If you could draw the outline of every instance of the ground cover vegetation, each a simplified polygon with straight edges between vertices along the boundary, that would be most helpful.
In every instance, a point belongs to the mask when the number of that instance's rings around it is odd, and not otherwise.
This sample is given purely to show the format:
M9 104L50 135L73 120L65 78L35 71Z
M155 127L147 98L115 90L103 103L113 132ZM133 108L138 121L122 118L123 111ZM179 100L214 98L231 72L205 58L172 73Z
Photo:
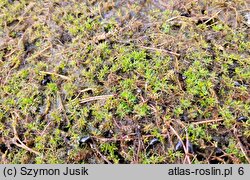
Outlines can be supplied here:
M168 1L158 0L107 0L103 1L89 0L46 0L42 1L14 0L0 0L0 163L141 163L145 164L162 163L250 163L250 11L250 2L246 0L172 0Z

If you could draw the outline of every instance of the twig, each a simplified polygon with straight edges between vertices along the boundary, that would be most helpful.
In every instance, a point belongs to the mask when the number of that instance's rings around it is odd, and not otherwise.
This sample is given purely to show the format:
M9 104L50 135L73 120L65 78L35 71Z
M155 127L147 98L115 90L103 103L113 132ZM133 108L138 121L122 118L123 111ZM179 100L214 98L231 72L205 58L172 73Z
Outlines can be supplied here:
M223 121L225 119L219 118L221 119L208 120L196 122L193 122L191 123L195 125L208 123L217 122Z
M181 17L183 16L176 16L174 17L173 17L169 19L168 19L164 22L168 22Z
M50 122L45 126L44 130L40 133L40 136L43 136L45 132L49 126L52 122Z
M52 75L54 75L66 80L71 80L69 77L59 74L51 72L41 71L40 72L40 73Z
M80 102L80 103L84 103L97 100L104 100L112 97L115 95L100 95L102 96L97 96L86 98L81 101Z
M188 163L191 164L190 157L188 156L189 152L189 146L188 146L190 143L188 139L188 134L186 129L185 127L186 137L186 146L187 154L185 154L184 164L185 163L187 158Z
M65 119L67 120L68 125L70 125L70 121L67 116L65 108L63 103L62 100L60 92L57 92L57 96L59 101L59 105L60 107L59 108L61 112L62 110Z
M88 91L91 91L89 90L93 91L95 89L91 88L87 88L79 91L81 93Z
M36 58L39 56L44 52L52 47L52 45L49 45L49 46L40 51L27 59L28 60Z
M104 18L101 11L101 7L103 4L101 1L98 5L98 7L99 13L102 19L104 19Z
M137 127L137 131L136 134L138 142L137 152L135 157L136 161L136 163L139 163L139 156L141 149L141 134L139 128L140 127Z
M100 157L104 159L103 160L109 164L113 164L103 155L102 154L95 146L95 145L90 144L91 148L99 155L102 156Z
M90 137L97 140L97 141L110 142L125 141L127 141L134 140L136 135L138 134L136 133L131 133L120 137L112 138L105 138L93 136ZM141 139L149 138L154 137L156 136L152 135L141 135ZM162 133L164 134L160 134L164 137L168 134Z
M213 15L213 16L203 23L204 24L208 23L208 22L217 16L223 9L220 10Z
M17 146L24 149L37 155L40 156L40 153L28 147L21 141L19 140L21 139L17 139L19 143L17 143L14 139L13 143Z
M50 96L47 95L46 102L46 106L44 111L43 116L47 115L50 109L51 105L50 100Z
M20 16L19 17L19 22L10 30L13 31L17 26L18 28L18 26L21 22L21 21L28 12L30 10L31 10L36 3L33 2L29 4L24 11L24 13Z
M40 153L30 148L23 143L18 136L17 129L16 131L16 126L17 122L16 118L17 117L13 118L14 123L13 121L12 125L14 133L14 138L13 143L17 146L26 150L35 154L39 156L41 155ZM17 115L15 116L20 116L15 112L13 112Z
M138 47L151 50L165 52L165 53L177 56L180 56L180 54L170 51L162 49L151 47L141 46L139 45Z
M173 130L173 132L177 137L181 143L182 144L186 157L188 155L188 151L186 146L184 144L182 140L178 134L175 130L170 124L169 126L171 130L172 132ZM191 164L189 157L187 159L189 164Z
M85 88L87 89L80 90L76 97L73 99L73 101L77 99L81 94L82 93L88 91L90 91L90 89L93 93L94 89L92 88Z
M246 150L243 146L240 140L237 135L237 130L234 126L233 131L235 132L233 132L235 137L237 140L240 148L242 152L249 164L250 164L250 160L246 152Z

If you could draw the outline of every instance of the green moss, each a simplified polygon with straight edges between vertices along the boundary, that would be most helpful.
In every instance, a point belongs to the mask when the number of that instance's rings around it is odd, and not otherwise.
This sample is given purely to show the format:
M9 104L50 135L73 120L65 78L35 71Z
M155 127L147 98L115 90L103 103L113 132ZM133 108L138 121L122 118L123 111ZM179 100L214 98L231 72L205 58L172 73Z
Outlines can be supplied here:
M238 135L243 146L249 136L249 120L239 123L237 119L242 116L249 118L250 107L249 100L250 73L249 68L249 35L241 12L248 8L243 1L232 1L229 8L226 2L209 1L205 2L180 3L180 7L185 7L188 11L175 9L174 4L170 2L167 8L161 10L162 5L148 1L144 4L137 2L132 4L126 3L117 8L114 3L84 2L54 0L49 3L39 2L33 3L25 0L12 2L4 0L0 2L1 13L0 18L0 128L2 133L0 144L6 144L12 149L5 152L0 151L0 155L6 154L5 163L105 163L99 152L113 163L183 163L185 156L184 152L174 150L178 141L175 132L184 140L187 136L194 146L203 148L201 153L198 147L191 158L192 163L211 163L217 146L226 152L219 163L248 163L246 158L239 147L233 145L239 143L235 135L230 133L236 126ZM40 156L12 144L14 120L18 122L16 129L23 143L41 154ZM80 146L78 141L83 136L90 136L94 144ZM231 140L227 143L221 140L215 144L216 135ZM152 138L157 138L160 142L147 149ZM221 9L226 10L214 16ZM48 81L46 74L51 74ZM184 115L187 120L182 122ZM204 15L212 19L207 20ZM170 128L174 128L175 134Z

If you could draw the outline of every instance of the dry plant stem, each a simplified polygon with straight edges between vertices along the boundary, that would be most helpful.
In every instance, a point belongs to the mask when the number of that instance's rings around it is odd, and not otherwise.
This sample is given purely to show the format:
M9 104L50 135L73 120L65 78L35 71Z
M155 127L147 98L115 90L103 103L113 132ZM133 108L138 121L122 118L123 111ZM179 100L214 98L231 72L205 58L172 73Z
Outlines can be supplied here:
M92 88L85 88L87 89L80 90L76 97L73 99L73 101L77 99L81 94L82 93L88 91L90 91L90 89L93 93L94 89Z
M250 11L250 8L246 8L248 9L239 10L238 12L241 12Z
M28 58L28 60L32 58L34 58L32 59L36 58L42 54L47 50L53 47L51 46L53 45L49 45L49 46L45 48L39 52L32 56Z
M162 49L151 47L142 46L138 46L138 47L150 50L159 51L169 54L177 56L180 56L180 54L170 51Z
M101 1L98 6L99 14L103 20L103 16L101 11L101 7L103 4Z
M160 129L159 120L160 119L159 116L157 109L155 108L156 107L151 104L149 105L154 112L156 116L156 124L159 129Z
M92 136L92 138L98 140L98 141L109 142L125 141L135 140L136 138L137 137L133 137L137 135L136 133L132 133L121 137L115 138L104 138ZM154 137L154 135L142 135L141 138L142 139ZM161 134L164 137L169 134Z
M87 91L91 91L89 90L94 91L94 88L85 88L87 89L80 90L80 93L86 92Z
M239 162L238 158L236 158L236 157L231 155L231 153L226 153L225 151L221 150L222 151L224 155L220 156L222 158L223 157L227 157L231 158L234 162L235 164L239 164L240 160ZM222 159L222 161L223 161L223 160Z
M204 24L208 23L208 22L216 17L223 9L220 10L213 15L213 16L203 23Z
M112 164L105 156L101 154L101 153L95 146L95 145L90 144L91 147L95 152L96 153L100 156L101 156L102 159L109 164Z
M7 77L6 75L4 82L3 80L3 85L5 85L6 84L9 77L11 73L12 69L10 69L7 74Z
M44 130L39 134L42 136L43 136L45 132L52 122L50 122L45 126Z
M36 3L32 2L26 7L26 8L24 12L19 18L20 19L21 19L27 14L29 10L31 10ZM21 22L20 20L11 30L12 32L15 28L16 30L16 26L17 28L18 26Z
M45 112L44 110L43 116L47 115L50 109L51 105L50 100L50 96L47 95L46 98L46 103Z
M187 147L186 148L182 140L178 134L175 130L170 124L169 126L171 130L177 137L182 144L185 154L186 154L188 163L191 164L190 159L188 156L188 152ZM186 157L185 158L186 160Z
M39 156L41 155L40 153L30 148L23 143L18 136L17 129L16 131L17 118L19 115L15 112L14 112L16 116L17 117L12 117L13 119L12 127L14 132L14 138L13 143L17 146L26 150Z
M188 142L189 144L188 140L189 142L188 138L188 134L186 129L185 127L186 135L186 147L188 147ZM189 149L187 148L186 148L188 153L189 153Z
M139 156L141 149L141 135L139 131L139 128L137 134L138 144L136 156L136 162L139 163Z
M186 129L185 127L186 135L186 145L187 149L186 147L187 153L188 154L185 154L184 164L186 161L187 160L190 165L191 163L190 159L188 155L189 151L188 144L189 143L188 140L188 134Z
M206 157L207 164L209 164L209 159L211 159L211 157L213 154L213 152L211 152L208 157Z
M37 155L40 156L40 153L28 147L24 144L18 139L16 139L20 142L18 144L14 139L13 143L17 146L24 149Z
M112 97L115 95L102 95L100 96L96 96L83 99L80 103L84 103L97 100L104 100Z
M250 164L250 160L248 156L247 155L246 151L239 139L237 138L238 139L238 143L242 152L243 153L245 157L248 162L248 164Z
M165 21L166 22L168 22L181 17L182 16L176 16L174 17L173 17Z
M64 118L67 120L68 125L70 125L70 122L67 115L66 116L66 111L63 103L62 100L60 92L57 92L57 94L59 102L60 107L58 108L62 111L63 111Z
M237 28L238 24L239 16L238 18L238 13L236 9L236 8L231 7L231 10L232 8L235 12L235 17L236 15L235 19L236 18L235 24L235 28Z
M210 123L223 121L225 119L217 119L213 120L208 120L197 122L192 122L192 124L196 125L201 124Z
M39 71L40 73L45 74L54 75L66 80L71 80L69 77L62 75L56 73L43 71Z
M2 158L0 162L2 164L9 164L9 161L7 159L7 155L8 151L5 151L4 155L3 153L1 157Z
M17 49L14 49L14 50L9 53L10 54L5 55L5 58L7 58L13 54L13 53L17 51Z
M233 132L235 137L238 141L238 144L241 150L249 164L250 164L250 160L247 154L247 153L246 149L245 149L237 135L237 130L234 126L233 131L235 132Z

